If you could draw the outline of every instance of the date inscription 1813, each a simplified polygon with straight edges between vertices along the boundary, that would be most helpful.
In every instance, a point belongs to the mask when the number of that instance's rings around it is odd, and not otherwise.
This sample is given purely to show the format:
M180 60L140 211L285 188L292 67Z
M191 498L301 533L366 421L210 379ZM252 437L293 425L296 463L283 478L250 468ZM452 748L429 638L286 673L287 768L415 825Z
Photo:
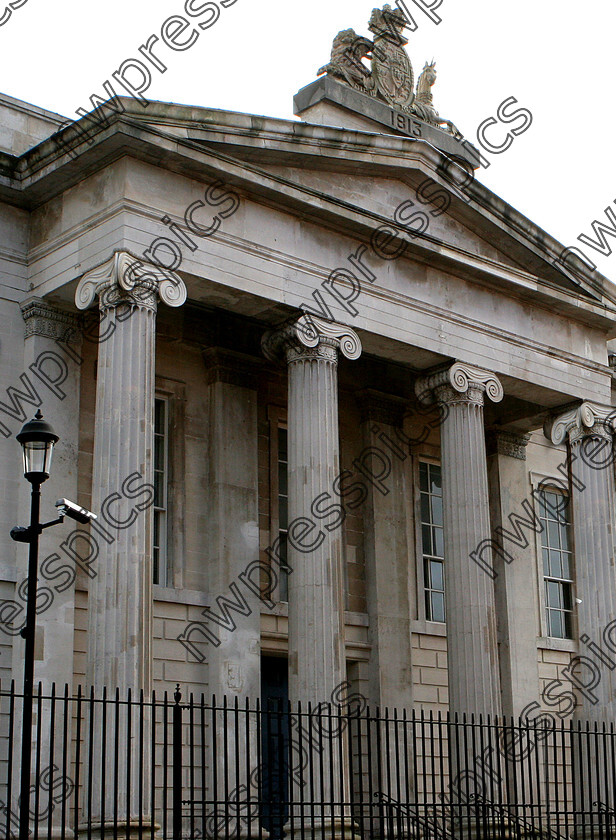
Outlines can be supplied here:
M391 109L391 123L393 127L414 137L422 137L422 123L415 119L401 112Z

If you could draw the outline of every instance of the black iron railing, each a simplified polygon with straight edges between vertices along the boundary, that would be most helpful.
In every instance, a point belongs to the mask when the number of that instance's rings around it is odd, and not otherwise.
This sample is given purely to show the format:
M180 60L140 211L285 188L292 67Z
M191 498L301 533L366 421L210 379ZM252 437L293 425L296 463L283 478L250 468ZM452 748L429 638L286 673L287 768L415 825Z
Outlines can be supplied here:
M138 837L166 840L260 838L423 838L427 840L541 837L550 840L580 836L616 840L616 734L613 727L539 719L531 725L512 720L494 720L327 705L260 704L258 700L233 701L156 694L150 697L77 691L45 694L39 690L34 700L30 827L32 838ZM24 698L13 689L0 691L0 838L17 837L20 783L19 748Z

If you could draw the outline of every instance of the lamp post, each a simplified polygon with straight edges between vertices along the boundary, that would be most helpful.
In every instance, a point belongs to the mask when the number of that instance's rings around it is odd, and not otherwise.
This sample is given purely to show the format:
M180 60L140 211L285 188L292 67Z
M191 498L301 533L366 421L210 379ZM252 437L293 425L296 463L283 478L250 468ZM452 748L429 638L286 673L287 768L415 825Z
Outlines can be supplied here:
M19 840L28 840L29 828L32 721L37 575L38 571L38 541L43 528L63 522L63 515L52 522L41 525L39 520L40 510L40 488L42 483L49 478L51 462L54 445L59 439L39 409L33 419L25 424L17 437L23 451L24 477L32 484L30 524L28 528L15 527L11 531L11 537L16 541L29 543L29 556L26 622L21 634L25 641L23 726L22 730L20 808L19 823Z

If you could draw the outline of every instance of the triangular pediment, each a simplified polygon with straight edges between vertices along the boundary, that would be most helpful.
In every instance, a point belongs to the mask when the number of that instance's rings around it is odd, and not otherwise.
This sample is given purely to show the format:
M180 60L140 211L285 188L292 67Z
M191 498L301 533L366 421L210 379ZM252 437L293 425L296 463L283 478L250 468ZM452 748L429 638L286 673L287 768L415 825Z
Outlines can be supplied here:
M15 176L9 186L24 192L23 204L42 194L41 179L47 179L58 192L107 160L111 148L196 177L211 177L219 173L256 199L361 241L379 226L394 224L397 209L406 202L405 214L428 212L428 229L408 237L407 257L498 288L574 316L595 318L608 324L616 319L616 295L610 282L573 255L548 234L451 161L446 154L424 141L405 137L152 101L145 111L134 99L122 99L123 110L94 131L91 118L63 130L61 144L55 136L11 163ZM441 196L423 205L417 190L423 195ZM78 131L82 125L89 129L87 145ZM403 224L396 224L400 236L406 235Z

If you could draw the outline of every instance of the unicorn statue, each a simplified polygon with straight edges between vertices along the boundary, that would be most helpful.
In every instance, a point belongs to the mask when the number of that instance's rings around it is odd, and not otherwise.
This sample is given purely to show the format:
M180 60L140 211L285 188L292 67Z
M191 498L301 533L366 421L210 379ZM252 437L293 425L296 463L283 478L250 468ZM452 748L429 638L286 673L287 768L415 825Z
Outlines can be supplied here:
M418 80L415 95L411 109L414 114L421 120L437 127L445 126L448 131L458 139L461 139L463 135L450 120L442 119L433 104L433 96L431 88L436 81L437 75L435 67L435 62L433 59L431 63L426 62Z

